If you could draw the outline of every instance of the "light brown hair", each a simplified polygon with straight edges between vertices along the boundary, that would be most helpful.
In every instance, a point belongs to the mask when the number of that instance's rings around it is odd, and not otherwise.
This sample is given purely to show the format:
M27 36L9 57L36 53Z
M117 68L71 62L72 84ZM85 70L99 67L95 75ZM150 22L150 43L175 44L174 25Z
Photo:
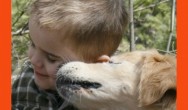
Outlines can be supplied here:
M42 27L48 28L52 30L63 30L66 34L68 38L72 40L74 44L77 49L78 53L86 53L82 56L87 59L94 59L103 54L112 55L119 45L126 27L128 20L128 15L125 6L124 0L37 0L31 5L30 12L30 16L33 16L38 24Z

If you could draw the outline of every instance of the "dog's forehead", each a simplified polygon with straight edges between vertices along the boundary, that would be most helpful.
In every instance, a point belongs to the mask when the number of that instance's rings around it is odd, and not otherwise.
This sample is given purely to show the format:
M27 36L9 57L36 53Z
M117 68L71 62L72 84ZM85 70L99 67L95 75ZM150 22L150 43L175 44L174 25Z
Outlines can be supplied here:
M73 69L77 70L79 68L87 68L87 65L83 62L73 61L75 62L70 62L60 67L59 70L60 72L62 70Z
M88 71L95 70L93 71L98 70L96 71L105 70L111 70L113 71L117 69L123 70L124 68L127 72L129 70L131 71L135 66L136 65L132 63L127 61L124 61L120 62L112 62L96 63L92 63L76 62L71 62L66 64L59 69L58 73L62 71L68 70L75 71L82 71L80 70Z
M129 65L130 63L130 65L134 64L128 61L124 60L125 61L120 61L116 62L112 61L108 62L96 63L86 63L77 61L71 62L68 63L62 66L61 68L64 67L78 67L82 68L83 67L84 68L88 66L118 66Z

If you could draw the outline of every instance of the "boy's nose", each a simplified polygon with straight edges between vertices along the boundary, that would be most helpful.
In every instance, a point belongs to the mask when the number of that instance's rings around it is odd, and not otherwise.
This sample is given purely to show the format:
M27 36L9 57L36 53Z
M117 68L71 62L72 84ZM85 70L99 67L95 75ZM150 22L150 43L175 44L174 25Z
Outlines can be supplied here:
M33 66L37 67L38 68L44 67L43 66L43 64L41 55L39 53L35 53L31 56L30 60Z

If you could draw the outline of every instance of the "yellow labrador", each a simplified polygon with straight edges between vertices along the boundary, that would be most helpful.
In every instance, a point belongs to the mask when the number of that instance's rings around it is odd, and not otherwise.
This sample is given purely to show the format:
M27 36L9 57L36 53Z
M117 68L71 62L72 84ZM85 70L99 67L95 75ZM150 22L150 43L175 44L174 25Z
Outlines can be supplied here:
M168 55L163 55L154 50L150 50L148 51L138 51L126 53L112 57L110 62L104 63L95 63L88 64L81 62L71 62L65 65L60 68L57 74L57 80L56 85L59 93L67 102L71 103L75 106L81 110L176 110L176 57Z

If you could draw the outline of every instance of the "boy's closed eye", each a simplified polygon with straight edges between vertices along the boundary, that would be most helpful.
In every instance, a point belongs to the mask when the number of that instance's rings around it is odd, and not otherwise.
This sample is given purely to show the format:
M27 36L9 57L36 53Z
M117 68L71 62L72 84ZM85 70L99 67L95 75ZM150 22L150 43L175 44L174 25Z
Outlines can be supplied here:
M44 53L47 59L50 63L55 63L56 61L60 61L61 59L61 58L57 56L43 50L42 50ZM30 38L30 45L33 49L34 48L36 47L34 43L31 38L32 37L28 37Z
M60 60L60 58L53 55L47 53L47 55L46 56L48 61L52 63L53 63Z

